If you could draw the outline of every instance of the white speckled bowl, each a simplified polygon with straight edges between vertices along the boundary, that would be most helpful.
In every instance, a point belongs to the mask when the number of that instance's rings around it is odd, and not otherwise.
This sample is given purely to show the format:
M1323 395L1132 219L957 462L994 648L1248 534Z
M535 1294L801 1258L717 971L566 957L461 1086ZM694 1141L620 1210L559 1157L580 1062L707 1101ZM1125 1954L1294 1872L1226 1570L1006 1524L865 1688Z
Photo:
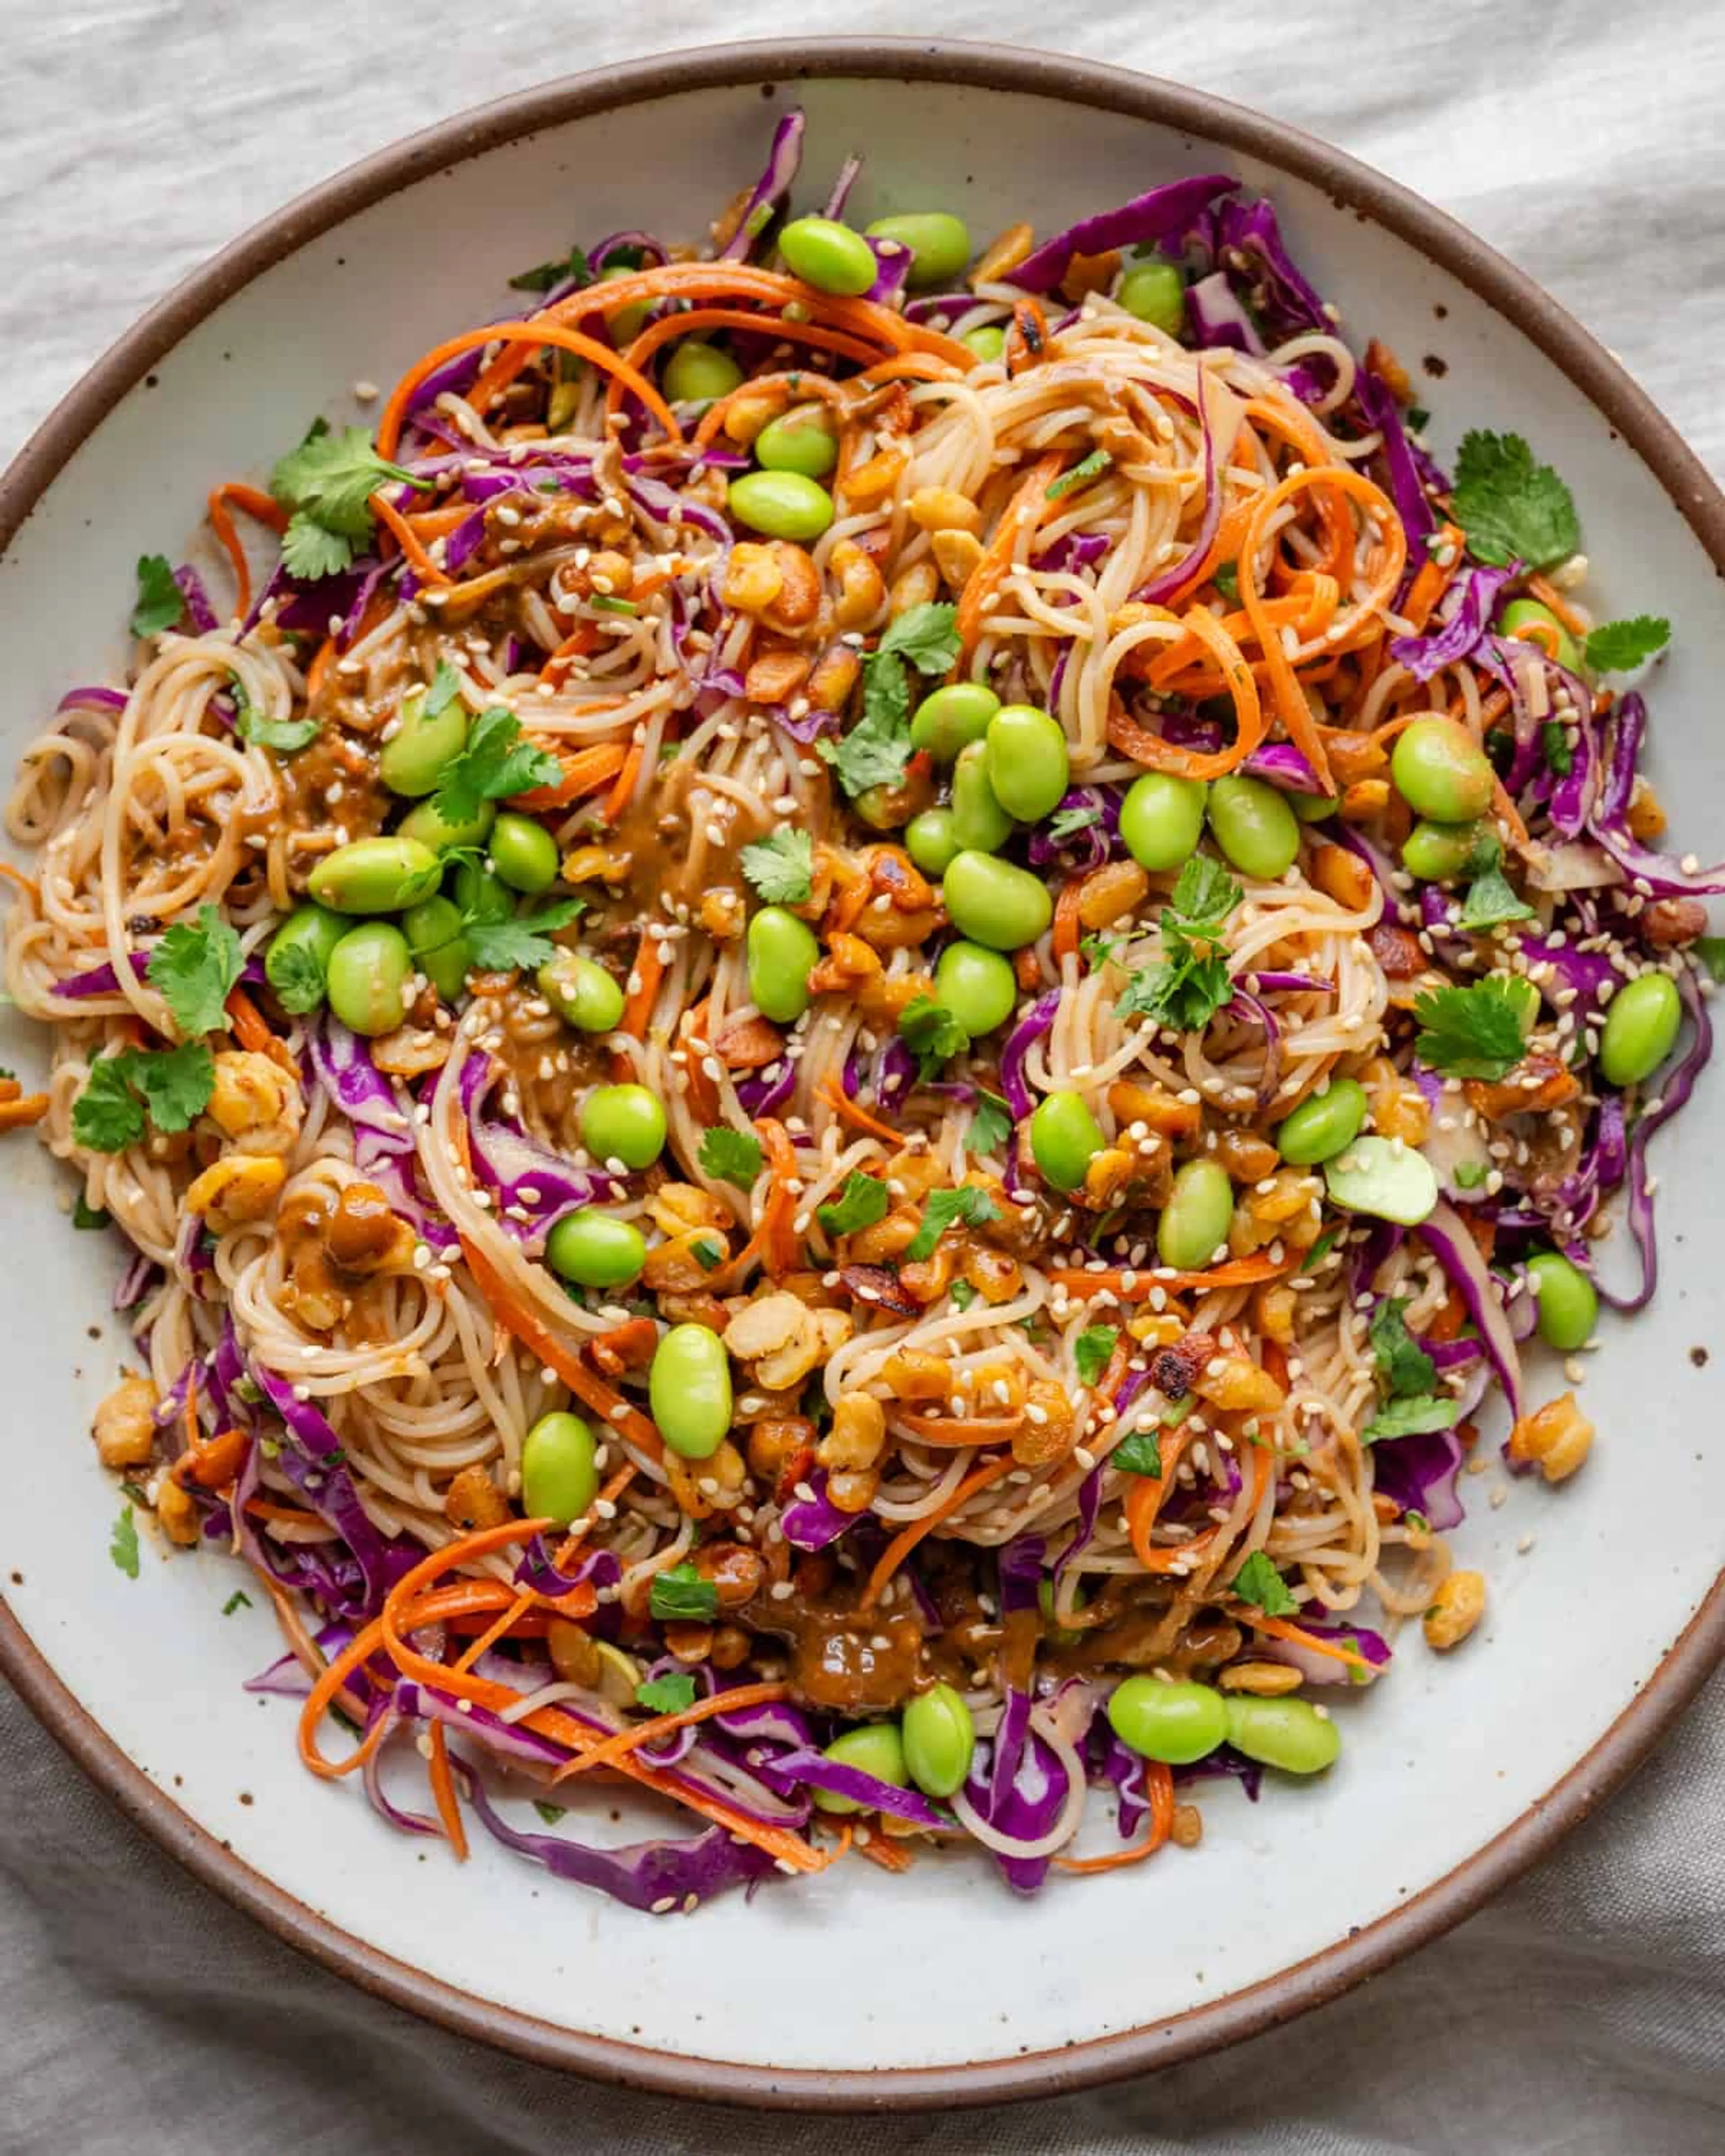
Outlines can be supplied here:
M1725 1272L1725 1211L1668 1138L1659 1151L1666 1286L1633 1326L1609 1322L1585 1392L1602 1436L1586 1471L1558 1493L1483 1474L1458 1549L1492 1581L1484 1635L1447 1661L1412 1646L1369 1700L1348 1703L1345 1762L1320 1784L1276 1785L1255 1810L1232 1787L1208 1796L1203 1850L1016 1902L981 1861L926 1862L899 1879L851 1862L813 1884L715 1904L691 1927L643 1920L481 1846L467 1868L382 1829L352 1787L316 1784L295 1763L291 1706L247 1697L239 1681L276 1651L265 1609L218 1617L235 1578L218 1560L164 1562L148 1544L135 1584L108 1562L114 1492L84 1434L120 1352L105 1245L65 1229L62 1181L28 1141L7 1143L12 1219L0 1253L0 1301L11 1314L9 1449L28 1474L33 1502L0 1512L0 1662L74 1758L199 1876L331 1968L451 2025L542 2060L668 2091L807 2107L907 2105L1051 2092L1217 2046L1332 1994L1461 1917L1551 1844L1626 1774L1692 1695L1725 1643L1725 1450L1702 1441L1719 1395L1704 1363ZM277 215L187 282L116 348L56 412L0 486L8 760L66 685L118 662L135 560L193 530L215 477L263 469L317 408L342 417L357 377L386 381L429 343L495 308L504 275L619 225L689 236L758 167L770 122L792 98L809 108L808 200L850 149L870 152L855 208L948 203L981 235L1024 216L1045 231L1173 174L1224 167L1272 193L1298 258L1358 337L1380 333L1414 367L1442 449L1471 424L1525 430L1572 482L1613 609L1659 603L1681 635L1656 686L1652 767L1698 850L1725 826L1725 778L1708 734L1725 659L1725 503L1667 425L1607 355L1529 282L1435 211L1321 143L1202 95L1077 62L977 47L841 41L680 55L552 86L444 125L355 169ZM1691 1163L1710 1163L1722 1119L1718 1087L1707 1084L1681 1126ZM14 1036L4 1057L29 1068L39 1045ZM1617 1568L1635 1522L1634 1587Z

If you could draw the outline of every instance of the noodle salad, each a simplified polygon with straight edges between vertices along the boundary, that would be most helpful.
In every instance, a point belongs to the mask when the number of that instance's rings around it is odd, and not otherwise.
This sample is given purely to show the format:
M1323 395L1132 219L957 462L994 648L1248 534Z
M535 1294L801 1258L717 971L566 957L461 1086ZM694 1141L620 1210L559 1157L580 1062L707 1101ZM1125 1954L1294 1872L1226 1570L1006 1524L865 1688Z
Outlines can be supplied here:
M297 1697L304 1763L464 1857L477 1830L562 1876L656 1914L853 1854L896 1871L942 1845L979 1844L1018 1891L1196 1843L1203 1777L1319 1774L1338 1758L1348 1699L1476 1629L1486 1584L1446 1548L1488 1395L1502 1394L1511 1466L1562 1481L1594 1439L1575 1393L1597 1325L1596 1245L1620 1209L1653 1294L1651 1134L1684 1103L1710 1048L1706 896L1725 874L1663 853L1634 688L1668 624L1591 618L1576 505L1519 436L1472 432L1440 471L1394 356L1353 351L1285 249L1272 208L1224 175L1178 178L1048 239L1018 223L983 249L944 211L846 222L853 159L818 216L788 216L804 126L796 113L701 249L626 231L515 277L500 317L450 336L385 393L354 385L370 424L316 423L259 485L214 487L206 566L141 561L129 678L69 691L10 797L7 988L52 1041L45 1090L0 1083L0 1127L31 1127L81 1178L74 1223L125 1241L118 1294L143 1363L100 1406L95 1443L126 1492L112 1553L136 1577L141 1514L161 1547L231 1553L286 1636L257 1689ZM694 1815L625 1846L584 1838L594 1775ZM1522 1370L1533 1336L1568 1359L1561 1392Z

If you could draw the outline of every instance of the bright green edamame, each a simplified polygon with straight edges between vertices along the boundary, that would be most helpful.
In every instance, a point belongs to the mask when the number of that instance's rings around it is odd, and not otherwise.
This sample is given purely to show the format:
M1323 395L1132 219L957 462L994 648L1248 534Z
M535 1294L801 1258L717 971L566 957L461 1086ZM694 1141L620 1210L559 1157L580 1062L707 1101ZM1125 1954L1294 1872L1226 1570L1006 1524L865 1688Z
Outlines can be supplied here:
M1516 1005L1523 1040L1528 1037L1538 1019L1541 1007L1541 991L1532 980L1524 975L1514 975L1503 983L1506 999Z
M1624 1088L1648 1079L1668 1057L1676 1042L1681 1019L1681 1002L1673 980L1663 973L1648 973L1621 987L1609 1004L1600 1038L1599 1060L1602 1073L1611 1085Z
M1398 737L1391 755L1391 774L1394 785L1416 815L1441 823L1462 823L1482 815L1492 802L1495 780L1491 765L1463 726L1450 718L1435 716L1414 721Z
M650 301L632 302L612 314L608 321L608 334L614 346L619 349L632 342L642 331L650 311ZM635 274L638 264L616 263L599 270L598 282L614 281Z
M798 474L814 481L824 479L834 468L838 456L834 428L824 406L817 403L795 407L769 422L755 439L752 451L762 470Z
M583 1032L603 1033L614 1029L620 1021L625 1007L624 989L601 964L584 954L564 951L537 969L536 985L567 1024Z
M732 518L771 538L806 543L819 537L832 522L835 511L833 498L815 480L794 470L757 470L739 475L731 482L726 497Z
M662 1153L667 1136L667 1121L663 1106L650 1090L637 1083L625 1083L596 1087L588 1096L580 1111L579 1125L583 1144L602 1163L620 1159L628 1169L639 1170L651 1165Z
M767 906L756 913L749 923L746 942L747 977L752 1000L764 1016L779 1024L789 1024L801 1016L809 1004L809 976L821 957L819 944L808 925L784 908Z
M726 1439L732 1418L732 1390L728 1358L718 1335L705 1326L689 1322L673 1327L659 1342L649 1373L649 1409L665 1444L681 1456L692 1459L709 1458Z
M393 913L413 905L435 891L442 865L430 849L413 839L397 835L357 839L324 857L307 880L311 897L332 911L347 915Z
M523 1509L528 1518L549 1518L561 1528L588 1512L599 1488L599 1473L596 1460L598 1445L593 1430L582 1418L568 1411L553 1411L541 1417L525 1435L521 1456Z
M1164 773L1148 773L1137 778L1126 793L1119 814L1122 839L1135 861L1155 873L1179 866L1195 852L1205 816L1208 789L1204 783Z
M1037 1106L1029 1122L1032 1152L1040 1173L1055 1189L1068 1193L1082 1187L1090 1162L1104 1149L1106 1142L1092 1113L1081 1096L1074 1091L1049 1094Z
M1582 664L1582 654L1574 639L1551 608L1535 599L1519 597L1505 606L1499 621L1503 634L1514 637L1526 626L1537 625L1548 633L1533 640L1539 649L1551 650L1553 638L1556 646L1553 654L1560 665L1572 672L1579 672Z
M1527 1269L1537 1287L1538 1331L1544 1343L1565 1354L1579 1350L1593 1337L1599 1314L1599 1296L1589 1278L1559 1251L1541 1252L1527 1260Z
M1334 796L1290 793L1286 798L1296 819L1303 824L1323 821L1337 812L1338 802Z
M437 852L481 844L490 833L497 814L495 802L485 800L473 816L458 822L449 821L440 813L434 798L421 801L403 820L395 835L426 846Z
M326 973L328 1003L335 1016L355 1032L371 1038L393 1032L404 1023L407 1004L407 984L414 968L407 938L393 924L369 921L348 931L332 949Z
M1324 1163L1344 1151L1363 1127L1369 1101L1363 1086L1353 1079L1332 1080L1326 1091L1307 1096L1278 1127L1275 1138L1282 1159L1291 1165L1308 1166Z
M965 850L955 856L942 880L943 900L953 924L965 938L995 950L1012 951L1034 942L1050 926L1054 899L1037 876L978 850Z
M995 798L1011 815L1024 822L1037 821L1054 810L1066 791L1070 773L1069 749L1064 731L1050 713L1029 705L1012 705L1003 707L989 721L986 738L988 775Z
M513 812L500 813L490 834L487 850L491 867L504 883L516 891L529 894L542 893L557 880L561 861L555 839L545 828L530 818Z
M1245 874L1263 880L1277 880L1293 865L1300 845L1300 824L1283 793L1265 781L1238 773L1230 773L1213 782L1207 804L1209 826L1225 858Z
M1145 1674L1127 1677L1115 1689L1106 1705L1109 1723L1122 1743L1144 1758L1173 1765L1190 1764L1214 1751L1227 1738L1228 1718L1224 1697L1212 1686L1194 1681L1167 1681Z
M428 712L426 692L416 691L402 701L396 723L396 731L385 741L379 753L378 769L384 783L396 794L416 798L433 793L445 767L465 747L469 729L469 715L459 695L450 696L434 714Z
M952 763L968 744L983 740L992 720L1002 708L999 697L983 683L967 680L937 687L919 704L911 722L912 747L930 753L938 763Z
M462 993L472 958L464 932L462 911L450 899L439 896L422 901L403 916L402 927L418 968L430 979L444 1001L452 1003Z
M965 334L960 341L986 364L1001 360L1005 340L1005 330L1002 325L991 323L980 326Z
M575 1285L598 1289L613 1289L628 1286L639 1277L645 1261L645 1243L640 1230L631 1222L590 1206L563 1215L552 1228L546 1243L546 1263L562 1278Z
M291 998L290 1007L298 1012L311 1008L302 998L308 959L320 978L326 980L329 959L336 944L350 929L352 921L312 902L297 906L276 932L270 943L264 963L266 977L278 992L286 991Z
M897 242L911 251L907 281L911 288L918 290L952 284L960 279L970 259L971 244L968 231L962 219L947 212L899 213L878 218L865 228L869 238Z
M925 875L937 879L942 876L960 848L952 828L952 817L950 808L935 808L920 813L905 829L905 845L913 862Z
M738 387L744 378L742 368L728 353L702 340L690 337L678 343L669 356L663 372L663 386L666 397L674 403L711 403Z
M1131 264L1121 276L1115 296L1118 304L1132 315L1172 336L1178 336L1185 317L1185 281L1181 270L1173 263L1153 260Z
M513 918L516 903L515 894L490 867L470 859L457 863L452 881L452 895L463 913L474 924L483 926L496 925Z
M1261 1697L1242 1694L1224 1695L1227 1742L1247 1758L1295 1774L1312 1774L1328 1768L1340 1754L1341 1738L1335 1722L1305 1700L1291 1697Z
M952 1686L942 1681L911 1699L903 1711L901 1729L903 1758L911 1781L929 1797L948 1799L962 1788L969 1773L976 1743L973 1719L964 1699Z
M1002 1025L1013 1013L1018 1000L1018 983L1011 963L998 951L960 940L949 945L941 956L936 969L934 1000L953 1014L975 1040Z
M1464 875L1476 852L1482 832L1477 822L1450 825L1423 819L1412 829L1402 846L1403 865L1409 873L1424 881L1442 882Z
M1342 1207L1412 1227L1426 1219L1437 1203L1440 1193L1436 1173L1425 1156L1399 1141L1371 1135L1355 1138L1344 1150L1325 1164L1326 1182L1331 1198Z
M1226 1244L1234 1212L1234 1194L1230 1177L1217 1161L1201 1157L1185 1163L1174 1176L1172 1191L1158 1223L1157 1249L1162 1264L1182 1270L1199 1270L1211 1265L1219 1247Z
M1013 819L994 794L989 773L987 742L977 740L960 750L954 768L952 784L951 830L961 850L988 855L996 852L1013 833Z
M824 1748L825 1758L865 1773L878 1780L901 1789L908 1785L910 1777L901 1729L895 1722L865 1724L845 1732ZM814 1788L809 1792L817 1808L833 1814L854 1814L865 1808L855 1800Z
M816 290L845 296L860 296L868 292L877 277L877 261L861 234L836 220L809 215L786 224L779 236L779 253L793 275Z

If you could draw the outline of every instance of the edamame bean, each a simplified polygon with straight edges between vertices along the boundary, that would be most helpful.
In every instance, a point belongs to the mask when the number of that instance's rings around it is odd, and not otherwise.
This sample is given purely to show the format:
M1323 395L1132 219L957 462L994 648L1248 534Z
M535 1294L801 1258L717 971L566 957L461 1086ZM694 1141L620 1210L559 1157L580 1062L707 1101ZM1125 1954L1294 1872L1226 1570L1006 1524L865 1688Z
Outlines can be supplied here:
M877 261L861 234L838 221L818 216L804 216L787 224L779 235L779 253L793 274L816 290L846 296L859 296L868 292L876 279Z
M379 753L378 771L385 784L396 794L415 798L433 793L445 767L465 747L469 729L469 715L459 693L449 697L434 714L428 711L428 692L418 690L403 700L397 717L395 732L385 741Z
M523 1509L528 1518L549 1518L561 1528L588 1512L599 1488L596 1435L582 1418L568 1411L553 1411L541 1417L525 1435L521 1455Z
M969 850L985 855L993 854L1013 833L1013 819L995 796L988 773L988 757L986 741L969 742L959 753L954 767L952 787L951 829L961 853Z
M620 1159L629 1170L644 1169L660 1156L667 1137L667 1122L664 1107L651 1091L638 1083L625 1083L596 1087L588 1096L580 1111L579 1125L583 1142L593 1156L605 1164Z
M835 511L832 496L813 479L793 470L756 470L742 475L730 483L726 497L732 518L771 538L808 543L819 537L832 522Z
M1354 1079L1332 1080L1326 1091L1308 1096L1281 1122L1276 1131L1276 1143L1282 1159L1291 1165L1307 1166L1322 1163L1337 1156L1348 1146L1363 1127L1369 1103L1364 1087Z
M911 251L907 281L913 290L955 284L961 277L970 259L971 244L968 229L962 219L947 212L899 213L878 218L865 228L868 237L898 242Z
M1668 1057L1676 1042L1681 1019L1681 1002L1673 981L1665 974L1649 972L1621 987L1609 1004L1600 1038L1599 1060L1602 1073L1611 1085L1623 1088L1642 1081L1651 1076Z
M816 403L796 407L769 422L755 439L752 452L762 470L794 473L815 480L824 479L837 462L837 444L834 425L824 405Z
M608 316L608 331L614 346L620 349L630 343L641 333L650 311L650 301L632 302ZM614 281L636 274L637 264L619 263L604 267L598 274L598 282Z
M1563 1254L1553 1250L1539 1253L1528 1260L1527 1269L1537 1287L1538 1331L1544 1343L1567 1355L1580 1349L1594 1334L1599 1312L1599 1296L1592 1282L1584 1272Z
M1300 824L1282 792L1264 781L1235 773L1214 780L1209 793L1208 810L1209 824L1225 858L1243 873L1263 880L1277 880L1293 865L1300 845Z
M552 833L530 818L513 812L500 813L488 839L487 854L496 875L516 891L533 895L546 891L557 880L561 860Z
M1002 325L990 323L980 326L965 334L960 341L986 364L999 362L1003 356L1006 331Z
M1550 608L1530 598L1519 598L1511 601L1503 609L1499 624L1504 634L1515 637L1524 628L1533 624L1547 633L1532 640L1538 648L1554 656L1558 664L1573 673L1579 671L1583 656L1574 639Z
M1058 721L1049 712L1025 704L1004 706L989 722L986 739L988 777L997 801L1014 818L1025 822L1036 821L1052 812L1065 793L1070 776L1070 756L1065 736Z
M1331 1199L1343 1208L1412 1226L1427 1219L1440 1195L1435 1172L1425 1156L1399 1141L1370 1135L1354 1138L1344 1151L1325 1163L1326 1182Z
M742 368L728 353L698 338L687 338L677 343L668 357L662 374L665 395L674 403L710 403L738 387L744 378Z
M497 812L495 801L483 801L473 816L458 823L449 821L442 815L434 798L421 801L402 821L396 835L441 852L483 844L493 827Z
M1540 990L1532 980L1524 975L1515 975L1502 983L1505 999L1516 1006L1522 1034L1524 1041L1529 1035L1538 1019L1541 1005Z
M809 926L784 908L768 906L757 911L749 923L746 942L747 976L752 1000L764 1016L779 1024L792 1023L803 1014L809 1002L809 976L820 959L820 947Z
M470 921L481 926L496 925L513 918L516 905L515 894L489 866L470 859L458 862L452 881L453 896L464 914Z
M938 763L952 763L968 744L983 740L992 720L1002 707L999 696L984 684L971 680L948 684L935 690L918 706L911 722L912 747L930 753Z
M906 827L905 843L912 861L927 877L940 878L960 848L952 828L952 816L949 808L936 808L922 812Z
M1286 797L1290 806L1296 818L1301 824L1312 824L1323 821L1336 813L1339 804L1337 798L1321 794L1307 794L1291 792Z
M326 989L333 1015L356 1033L372 1038L393 1031L403 1024L407 1004L406 987L414 966L406 938L396 927L382 921L369 921L350 929L334 947L328 963Z
M1422 820L1412 829L1402 846L1403 866L1412 875L1424 881L1446 881L1463 875L1478 845L1481 827L1476 823L1451 825Z
M1185 1163L1174 1176L1171 1194L1158 1220L1157 1240L1158 1256L1163 1265L1182 1270L1200 1270L1213 1263L1218 1247L1226 1243L1233 1216L1234 1194L1230 1180L1219 1162L1201 1157Z
M435 891L442 865L429 847L398 834L355 840L326 856L313 870L307 882L311 898L335 912L351 915L393 913L410 906Z
M1495 777L1489 761L1461 724L1445 716L1417 720L1398 737L1391 755L1391 774L1394 785L1416 815L1440 823L1461 824L1482 815L1491 803Z
M957 1019L974 1040L1001 1026L1012 1014L1018 1001L1018 983L1011 963L997 950L960 940L947 946L935 968L935 1000Z
M1049 1094L1036 1106L1030 1121L1031 1148L1039 1172L1053 1188L1064 1193L1081 1188L1091 1161L1105 1148L1106 1140L1087 1104L1076 1091Z
M953 924L965 938L997 950L1014 951L1034 941L1048 929L1052 917L1053 899L1046 886L1034 875L978 850L964 850L955 856L942 880L943 900Z
M589 1206L565 1214L556 1222L547 1236L545 1252L546 1264L562 1278L575 1285L598 1289L621 1288L638 1279L645 1262L645 1243L640 1230L632 1222Z
M1134 781L1122 801L1120 815L1121 836L1133 860L1153 873L1180 866L1196 851L1205 813L1209 790L1204 783L1164 773L1148 773Z
M450 899L439 896L422 901L403 916L402 927L418 968L430 979L444 1001L453 1003L463 992L471 959L460 910Z
M536 976L536 985L567 1024L581 1031L598 1034L613 1030L622 1019L625 1006L624 989L601 964L584 954L564 951L540 968Z
M903 1758L911 1781L931 1798L947 1799L956 1794L968 1778L975 1748L974 1722L963 1697L947 1683L941 1682L912 1698L903 1710L901 1732Z
M1185 283L1183 273L1176 264L1158 259L1130 264L1121 276L1115 295L1118 304L1130 314L1176 338L1183 326L1185 314Z
M728 1358L718 1335L707 1327L687 1322L673 1327L659 1342L649 1371L649 1389L650 1411L665 1444L681 1456L692 1459L709 1458L726 1439L732 1418L732 1390Z
M326 982L328 963L335 947L351 927L350 921L312 902L299 906L285 920L271 941L264 963L266 977L290 1010L299 1014L314 1009L325 999L321 986L314 998L309 993L312 981Z
M844 1733L824 1748L825 1758L865 1773L878 1780L901 1789L908 1785L910 1777L902 1738L898 1723L886 1722L863 1725ZM817 1808L831 1814L854 1814L866 1808L860 1803L837 1794L813 1788L809 1792Z
M1224 1695L1227 1742L1249 1758L1296 1774L1314 1774L1332 1765L1341 1749L1340 1732L1334 1722L1303 1699L1291 1697L1262 1697L1244 1694Z
M1212 1686L1194 1681L1166 1681L1147 1674L1123 1679L1110 1697L1106 1708L1110 1724L1121 1742L1142 1757L1172 1765L1190 1764L1214 1751L1227 1738L1228 1717L1224 1696Z

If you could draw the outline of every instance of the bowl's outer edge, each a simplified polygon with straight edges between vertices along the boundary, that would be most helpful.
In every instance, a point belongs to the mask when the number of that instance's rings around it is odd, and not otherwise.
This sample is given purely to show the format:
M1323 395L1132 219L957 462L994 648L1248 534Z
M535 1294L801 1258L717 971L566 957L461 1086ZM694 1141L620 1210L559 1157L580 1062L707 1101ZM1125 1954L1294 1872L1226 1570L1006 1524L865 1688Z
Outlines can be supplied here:
M105 412L213 309L277 261L384 196L473 157L593 112L690 90L792 83L802 78L885 77L1009 90L1146 118L1278 166L1394 232L1473 290L1525 334L1584 393L1653 472L1725 579L1725 495L1628 372L1552 297L1465 228L1403 187L1301 131L1200 90L1068 57L979 43L839 37L795 44L762 40L682 52L562 80L454 117L354 165L266 218L184 280L110 350L50 413L0 480L0 554ZM567 2030L435 1980L352 1936L282 1891L195 1823L118 1749L64 1685L0 1598L0 1668L51 1735L121 1810L206 1884L314 1960L378 1997L531 2061L658 2093L804 2111L916 2110L1056 2096L1183 2060L1256 2034L1333 1998L1466 1917L1552 1848L1628 1777L1725 1656L1725 1571L1637 1697L1583 1758L1510 1827L1396 1910L1271 1978L1161 2023L1055 2050L932 2068L782 2073L667 2053Z

